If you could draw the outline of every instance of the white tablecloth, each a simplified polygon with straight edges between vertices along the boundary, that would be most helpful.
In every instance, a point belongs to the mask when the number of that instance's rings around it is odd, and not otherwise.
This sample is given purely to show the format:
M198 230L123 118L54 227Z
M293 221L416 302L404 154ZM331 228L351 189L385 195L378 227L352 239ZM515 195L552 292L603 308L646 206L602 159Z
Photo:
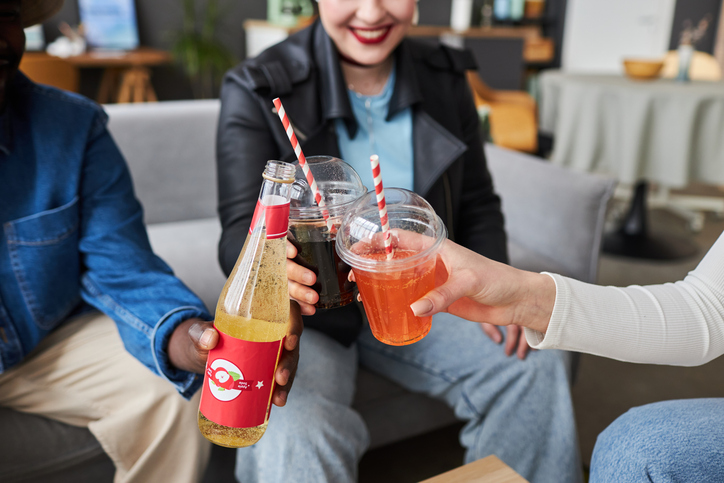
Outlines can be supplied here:
M568 74L557 71L545 71L541 76L540 129L554 135L553 163L575 169L602 172L618 177L621 182L633 183L642 178L670 187L682 187L693 181L724 185L724 82L701 82L681 83L671 80L657 80L652 82L634 81L621 76Z

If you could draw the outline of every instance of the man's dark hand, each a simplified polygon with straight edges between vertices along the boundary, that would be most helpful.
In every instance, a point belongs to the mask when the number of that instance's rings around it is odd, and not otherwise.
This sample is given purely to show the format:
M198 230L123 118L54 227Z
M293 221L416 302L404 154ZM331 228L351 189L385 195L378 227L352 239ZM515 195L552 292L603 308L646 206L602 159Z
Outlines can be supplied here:
M201 320L197 318L193 318L185 321L178 326L173 332L169 341L168 350L169 358L172 365L181 370L197 373L204 373L209 350L213 349L217 345L219 335L213 326L213 322Z
M179 369L196 373L204 373L209 351L217 345L220 336L213 326L213 322L204 321L196 318L192 318L185 321L178 326L171 335L168 347L169 358L172 365ZM299 358L299 342L303 329L303 323L299 306L296 302L290 301L290 326L275 375L276 384L273 392L272 401L277 406L284 406L293 382Z

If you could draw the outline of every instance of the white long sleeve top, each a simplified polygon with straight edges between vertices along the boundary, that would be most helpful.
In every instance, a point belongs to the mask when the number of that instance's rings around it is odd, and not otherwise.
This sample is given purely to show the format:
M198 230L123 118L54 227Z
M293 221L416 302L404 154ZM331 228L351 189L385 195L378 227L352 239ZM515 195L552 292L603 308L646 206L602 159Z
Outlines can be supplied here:
M556 301L546 334L526 329L526 336L531 346L538 349L551 348L584 352L630 362L693 366L703 364L724 353L724 232L697 267L682 281L660 285L617 287L605 287L588 284L558 275L549 274L556 282Z

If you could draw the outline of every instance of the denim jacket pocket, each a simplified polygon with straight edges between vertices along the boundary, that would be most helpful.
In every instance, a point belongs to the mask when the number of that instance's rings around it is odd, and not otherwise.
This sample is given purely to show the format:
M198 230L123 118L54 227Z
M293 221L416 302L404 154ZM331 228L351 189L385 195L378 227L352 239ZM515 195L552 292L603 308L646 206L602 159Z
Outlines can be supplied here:
M80 301L80 257L78 249L79 239L79 218L78 196L71 201L59 207L5 223L3 227L7 242L13 271L27 307L37 326L46 330L50 330L60 323Z

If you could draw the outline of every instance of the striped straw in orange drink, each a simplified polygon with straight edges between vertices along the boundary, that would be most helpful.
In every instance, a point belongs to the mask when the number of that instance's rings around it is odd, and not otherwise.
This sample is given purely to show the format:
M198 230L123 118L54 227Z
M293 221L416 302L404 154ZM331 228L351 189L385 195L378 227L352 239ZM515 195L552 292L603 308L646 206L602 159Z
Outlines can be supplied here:
M391 240L391 235L385 199L384 191L379 162L379 157L376 155L372 155L370 159L374 181L374 185L384 240L384 244L387 260L392 260L394 255Z
M288 138L291 144L308 183L314 195L316 203L321 210L328 229L331 234L336 233L336 228L331 220L330 216L312 173L307 163L296 136L286 113L280 99L276 97L273 102Z

